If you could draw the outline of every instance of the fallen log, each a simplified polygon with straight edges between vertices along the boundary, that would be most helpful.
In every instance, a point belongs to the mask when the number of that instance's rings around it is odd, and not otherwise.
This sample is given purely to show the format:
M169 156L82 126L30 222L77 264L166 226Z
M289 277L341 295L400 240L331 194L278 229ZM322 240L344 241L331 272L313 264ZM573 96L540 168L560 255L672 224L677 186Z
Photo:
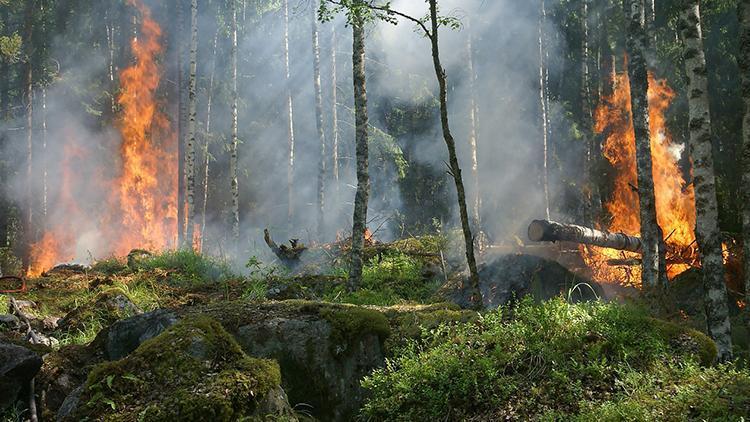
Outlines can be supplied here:
M533 220L528 228L528 235L530 240L535 241L564 241L591 245L620 250L635 252L642 252L642 247L641 238L627 235L623 233L612 233L576 225L559 223L547 220Z

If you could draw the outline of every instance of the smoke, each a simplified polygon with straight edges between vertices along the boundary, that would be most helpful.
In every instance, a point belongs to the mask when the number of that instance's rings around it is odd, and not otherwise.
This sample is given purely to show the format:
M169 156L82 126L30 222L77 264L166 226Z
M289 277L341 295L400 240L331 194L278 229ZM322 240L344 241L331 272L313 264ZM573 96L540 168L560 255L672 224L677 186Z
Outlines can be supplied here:
M261 235L267 226L277 238L297 237L306 242L334 240L337 233L350 231L355 187L353 109L351 69L351 31L341 16L319 26L323 99L327 157L325 236L319 240L316 235L319 147L316 128L311 30L312 2L291 0L289 28L290 88L293 97L295 148L293 215L289 226L287 212L288 140L282 14L279 5L240 1L238 57L241 255L269 256ZM441 0L441 12L461 19L461 30L440 29L441 58L449 79L449 113L469 198L474 197L470 157L468 107L472 93L467 70L467 35L473 38L477 82L479 175L483 228L497 243L506 241L544 211L541 181L542 143L539 89L538 2ZM109 52L105 40L105 24L91 18L105 15L106 1L82 16L72 16L49 49L59 55L60 73L47 91L47 149L41 149L40 114L35 113L33 196L37 239L50 229L71 245L61 260L84 260L106 256L113 251L106 234L118 228L115 220L106 228L98 217L109 193L107 182L118 176L120 139L110 107ZM428 227L434 219L453 226L457 218L454 184L446 174L447 151L440 130L436 99L437 87L428 40L410 22L400 21L398 25L380 22L370 24L367 31L367 68L371 131L371 166L373 189L369 211L371 228L381 227L376 235L385 240L420 230L407 224L417 216ZM229 250L230 211L229 155L227 151L231 119L230 82L230 42L224 2L201 2L199 25L196 179L196 208L200 215L203 199L203 142L209 141L209 192L203 250L221 255ZM176 41L188 42L188 27L179 35L175 11L161 2L150 1L152 12L164 31L165 52L160 61L164 73L158 93L163 111L171 117L171 130L176 133ZM15 130L1 152L18 164L4 194L22 204L26 188L25 131ZM116 74L131 61L127 39L133 34L133 8L118 6L106 12L118 31L114 34ZM331 73L332 33L336 32L340 178L337 185L332 181ZM421 19L429 11L425 1L395 0L391 7ZM47 170L47 217L42 219L43 170ZM23 128L23 115L7 126ZM212 74L211 115L206 113ZM550 55L556 55L561 46L550 45ZM555 27L544 28L554 41ZM40 89L36 90L35 108L39 108Z

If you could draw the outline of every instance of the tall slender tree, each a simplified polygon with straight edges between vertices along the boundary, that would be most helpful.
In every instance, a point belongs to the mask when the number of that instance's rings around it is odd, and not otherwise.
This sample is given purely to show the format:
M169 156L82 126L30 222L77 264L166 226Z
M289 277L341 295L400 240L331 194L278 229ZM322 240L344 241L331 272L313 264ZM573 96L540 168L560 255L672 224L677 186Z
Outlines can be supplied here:
M351 18L353 37L352 62L353 66L353 80L355 111L355 127L357 189L355 195L353 219L351 261L351 265L348 283L349 290L357 289L361 283L363 260L364 233L366 228L368 204L370 189L368 148L368 123L365 60L365 17L364 0L354 0Z
M542 128L542 147L543 151L542 170L542 184L544 196L545 215L547 219L550 219L549 180L549 173L548 162L549 158L548 133L548 117L546 81L545 79L547 63L545 59L545 30L544 26L546 23L546 0L541 0L538 24L539 67L539 97L541 110Z
M429 0L431 31L426 31L431 41L433 62L439 86L440 114L441 124L444 140L448 150L451 175L455 183L458 199L460 218L464 236L465 250L470 273L469 281L472 294L471 300L476 307L482 306L481 292L479 286L479 278L474 249L474 241L469 221L464 185L460 167L458 161L454 139L450 130L447 106L447 76L440 60L438 35L440 23L437 13L437 0Z
M683 0L679 24L681 36L684 44L684 61L688 84L689 118L689 139L690 153L693 163L693 182L695 189L696 215L696 235L700 253L702 267L705 308L707 319L708 330L717 345L719 353L719 360L724 361L730 359L732 355L731 329L727 301L727 292L724 279L722 248L718 223L718 209L713 158L706 61L703 47L700 10L698 0Z
M32 191L33 177L34 153L33 138L33 91L34 87L33 70L33 51L34 47L33 40L34 18L35 0L27 0L24 15L24 33L23 40L25 57L24 76L24 91L26 124L26 182L25 203L26 201L25 231L27 242L30 246L35 241L34 228L34 204Z
M196 106L197 100L196 96L197 76L198 17L198 13L197 0L191 0L191 20L190 26L191 30L189 60L188 103L188 116L187 139L185 158L186 186L186 232L183 247L192 248L193 244L195 215L195 175L196 123Z
M288 199L287 220L287 225L290 232L294 211L294 185L295 163L295 141L293 111L293 101L291 85L291 78L289 56L289 19L288 0L283 0L283 43L285 76L285 82L287 117L288 159L287 178L287 195Z
M648 101L648 74L645 57L649 44L649 40L644 27L644 13L643 0L626 0L628 22L627 39L627 49L629 57L628 68L631 96L631 105L636 147L637 176L640 211L641 238L643 243L642 268L642 283L645 288L665 287L667 282L664 255L662 232L657 222L650 139Z
M593 104L591 90L589 33L589 6L590 0L581 0L581 25L582 29L581 46L581 86L580 95L582 107L582 132L584 136L586 147L585 168L586 188L585 219L590 225L598 221L601 211L601 201L596 173L598 157L595 145L596 139L593 133Z
M741 31L739 60L742 90L742 96L744 104L743 125L742 135L743 139L742 168L742 208L744 259L745 295L745 311L750 313L750 0L738 0L738 13Z
M177 119L178 133L177 137L178 161L178 188L177 209L178 233L177 246L181 248L185 241L185 186L186 182L185 173L185 134L187 110L186 88L184 74L184 67L185 51L183 39L183 34L185 33L184 10L184 0L175 0L177 4L176 6L177 24L177 77L176 79L178 92L177 99L178 104L177 109L178 115ZM137 36L137 27L134 14L133 19L133 37Z
M237 34L237 9L236 0L230 0L231 30L231 127L230 154L230 168L231 204L232 248L234 253L238 253L239 241L239 197L238 174L238 101L237 78L237 51L238 47L237 43L238 39Z
M336 192L339 193L339 150L338 105L337 65L337 43L336 28L334 23L331 32L331 111L332 165L332 175L335 186Z
M478 153L478 131L479 107L477 99L477 77L475 67L475 63L473 39L470 25L467 29L467 34L466 41L470 98L469 107L469 143L471 159L471 168L474 194L472 212L472 222L477 233L481 233L481 194L479 176ZM479 241L481 251L481 243Z
M317 189L317 231L318 241L322 240L324 232L325 183L326 167L326 140L324 130L323 107L323 99L321 83L321 67L320 50L317 8L313 6L312 11L312 41L313 63L313 82L315 98L315 106L316 124L320 155L319 154Z
M216 68L217 50L220 27L217 25L214 35L212 46L211 61L211 67L206 97L205 135L203 142L203 192L201 216L201 241L199 247L201 253L206 241L206 227L207 207L209 195L210 159L209 145L212 135L212 108L213 96ZM221 14L221 6L218 10Z

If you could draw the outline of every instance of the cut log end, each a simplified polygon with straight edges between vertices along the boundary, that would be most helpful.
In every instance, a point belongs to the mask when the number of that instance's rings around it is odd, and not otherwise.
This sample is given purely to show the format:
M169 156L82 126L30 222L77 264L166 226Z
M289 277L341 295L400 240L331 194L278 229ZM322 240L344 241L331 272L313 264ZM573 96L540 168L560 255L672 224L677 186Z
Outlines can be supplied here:
M531 241L542 241L546 240L545 236L547 228L550 226L549 222L542 220L535 220L531 222L528 228L528 236Z

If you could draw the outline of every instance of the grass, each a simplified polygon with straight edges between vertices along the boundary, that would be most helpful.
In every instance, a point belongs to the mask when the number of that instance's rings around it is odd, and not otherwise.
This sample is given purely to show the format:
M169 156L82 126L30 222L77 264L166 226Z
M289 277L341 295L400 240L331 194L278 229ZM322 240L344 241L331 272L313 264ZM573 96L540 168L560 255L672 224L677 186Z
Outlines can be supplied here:
M429 302L430 298L439 287L442 281L426 279L423 274L423 263L419 259L398 250L392 250L371 258L363 268L362 283L359 289L354 292L348 292L345 286L341 285L334 287L331 291L324 295L324 300L332 302L362 305L370 305L387 306L407 302L417 302L422 303ZM333 269L332 275L343 278L348 278L348 270L341 268Z

